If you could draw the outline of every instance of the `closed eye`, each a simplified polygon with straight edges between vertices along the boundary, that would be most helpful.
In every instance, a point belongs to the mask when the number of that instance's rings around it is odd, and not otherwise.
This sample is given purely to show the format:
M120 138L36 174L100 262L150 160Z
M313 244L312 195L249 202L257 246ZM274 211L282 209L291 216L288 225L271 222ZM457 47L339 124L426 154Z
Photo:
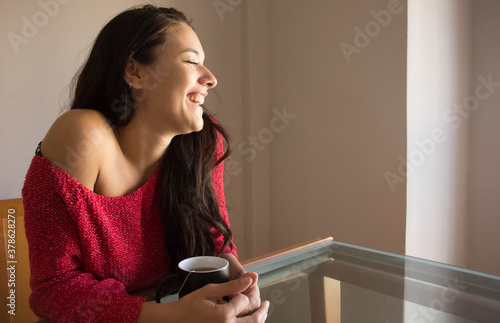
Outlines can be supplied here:
M196 65L200 64L197 62L191 61L187 61L185 62L196 66Z

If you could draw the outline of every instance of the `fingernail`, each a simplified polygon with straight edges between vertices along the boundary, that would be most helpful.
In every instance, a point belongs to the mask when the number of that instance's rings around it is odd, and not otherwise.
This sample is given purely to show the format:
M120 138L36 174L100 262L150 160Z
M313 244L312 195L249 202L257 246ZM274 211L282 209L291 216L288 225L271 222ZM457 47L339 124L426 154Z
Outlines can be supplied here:
M247 276L242 277L240 278L240 282L243 284L247 284L251 282L252 278L251 280L251 277Z

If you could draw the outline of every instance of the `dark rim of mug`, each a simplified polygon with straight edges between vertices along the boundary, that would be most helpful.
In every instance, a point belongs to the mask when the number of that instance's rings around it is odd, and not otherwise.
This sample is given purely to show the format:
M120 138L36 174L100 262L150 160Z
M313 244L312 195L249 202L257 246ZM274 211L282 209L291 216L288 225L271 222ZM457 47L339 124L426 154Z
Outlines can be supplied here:
M178 268L181 270L185 272L192 273L205 273L221 271L225 270L229 266L229 262L226 259L218 257L208 256L197 256L199 257L194 257L185 259L180 262L179 261ZM223 263L224 263L224 265L220 267L208 270L203 270L189 269L188 270L189 266L183 268L183 263L189 263L189 261L193 261L193 259L201 259L203 258L207 259L210 258L210 259L214 258ZM205 266L210 266L210 264L206 264L208 265L202 265Z

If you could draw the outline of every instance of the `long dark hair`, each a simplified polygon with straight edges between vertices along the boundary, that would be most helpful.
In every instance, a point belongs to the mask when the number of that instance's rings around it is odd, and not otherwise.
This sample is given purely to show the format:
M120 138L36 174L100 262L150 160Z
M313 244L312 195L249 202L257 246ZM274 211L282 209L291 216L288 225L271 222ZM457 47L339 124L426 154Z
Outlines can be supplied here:
M216 254L213 229L222 234L224 241L223 249L228 245L233 248L231 231L221 215L212 183L212 172L229 154L229 138L225 130L206 111L204 106L204 125L201 131L174 137L164 155L158 180L160 195L160 211L164 228L170 260L171 269L174 269L180 260L193 256ZM182 12L172 8L164 8L147 5L142 7L129 9L115 17L102 29L95 42L87 61L74 82L74 96L71 109L92 109L100 111L115 128L127 125L132 118L137 100L123 78L127 64L132 58L144 65L148 66L154 63L158 46L164 44L169 36L169 32L182 23L192 27L191 23ZM217 152L217 141L220 136L228 143L222 157Z

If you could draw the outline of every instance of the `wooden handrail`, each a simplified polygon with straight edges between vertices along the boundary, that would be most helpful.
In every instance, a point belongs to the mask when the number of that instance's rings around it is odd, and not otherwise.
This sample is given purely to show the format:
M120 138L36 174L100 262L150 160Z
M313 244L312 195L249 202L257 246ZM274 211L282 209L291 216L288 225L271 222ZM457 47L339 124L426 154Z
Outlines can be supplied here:
M241 262L242 266L246 266L269 259L285 254L313 246L319 244L335 240L330 236L324 236L309 241L298 244L285 248L275 251L259 256L248 259Z

